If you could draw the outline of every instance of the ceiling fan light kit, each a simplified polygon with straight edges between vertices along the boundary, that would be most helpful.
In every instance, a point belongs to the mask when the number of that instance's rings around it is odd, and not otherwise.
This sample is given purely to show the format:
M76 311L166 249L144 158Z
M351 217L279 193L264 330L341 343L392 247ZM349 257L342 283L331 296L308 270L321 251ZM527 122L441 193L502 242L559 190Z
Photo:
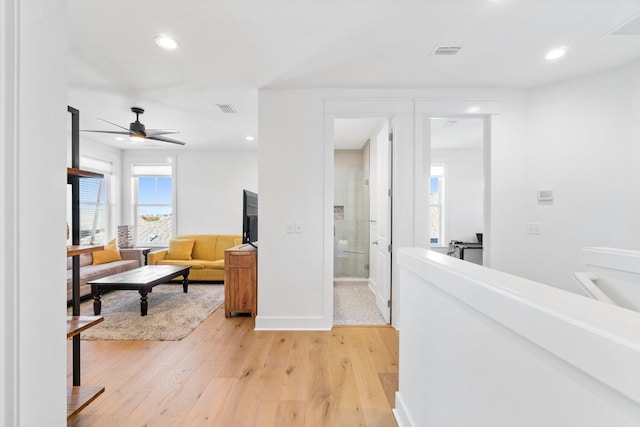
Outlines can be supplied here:
M157 45L162 48L168 50L175 50L178 46L178 44L176 40L172 37L166 34L159 34L155 36L154 40Z
M187 144L184 142L169 138L163 135L179 133L179 131L172 129L146 129L145 125L139 121L139 115L144 114L144 109L135 106L130 109L136 116L136 120L130 123L129 128L124 127L112 122L102 119L98 119L122 129L121 131L86 130L82 130L86 132L107 133L111 134L128 135L132 142L139 142L146 139L149 140L159 141L181 145Z

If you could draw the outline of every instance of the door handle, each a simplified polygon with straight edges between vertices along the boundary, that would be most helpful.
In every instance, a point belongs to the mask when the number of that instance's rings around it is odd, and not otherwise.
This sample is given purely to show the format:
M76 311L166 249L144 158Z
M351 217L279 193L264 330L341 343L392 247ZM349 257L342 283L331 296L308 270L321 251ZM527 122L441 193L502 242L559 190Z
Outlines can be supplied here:
M378 241L374 241L370 244L374 245L378 245Z

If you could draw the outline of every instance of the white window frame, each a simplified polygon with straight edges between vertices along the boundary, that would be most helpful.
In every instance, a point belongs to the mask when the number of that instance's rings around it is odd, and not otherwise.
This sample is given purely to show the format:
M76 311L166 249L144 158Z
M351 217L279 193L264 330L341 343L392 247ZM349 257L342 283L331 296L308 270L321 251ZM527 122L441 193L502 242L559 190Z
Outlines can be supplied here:
M116 206L113 202L115 199L114 195L115 183L114 166L112 162L99 159L87 156L80 156L80 168L92 172L98 173L103 175L101 192L104 192L105 196L104 206L103 206L105 218L105 242L97 242L95 239L96 224L94 223L92 234L89 242L83 242L90 244L106 244L115 237L115 227L114 223ZM97 219L98 209L102 204L97 200L95 204L96 208L95 213ZM94 204L83 200L82 205ZM85 180L90 178L81 178Z
M132 164L131 163L132 193L133 197L132 210L134 222L134 233L136 242L136 246L141 247L143 246L152 248L168 246L168 241L149 242L139 241L138 238L139 234L138 225L139 208L142 206L170 206L172 219L171 227L170 240L175 235L176 225L176 184L174 164L170 162L164 163L145 163L137 162ZM138 203L139 197L139 188L138 186L140 177L166 177L171 178L171 204L142 204Z
M439 199L439 203L432 203L431 192L429 195L429 211L431 212L432 208L438 208L440 212L439 218L440 218L439 228L440 232L439 240L436 244L431 242L432 237L431 234L431 224L429 224L429 232L428 241L431 247L443 247L447 246L446 242L445 217L445 200L446 192L445 188L446 176L446 165L443 163L432 163L428 186L430 193L431 187L431 180L435 177L439 179L439 191L440 195Z

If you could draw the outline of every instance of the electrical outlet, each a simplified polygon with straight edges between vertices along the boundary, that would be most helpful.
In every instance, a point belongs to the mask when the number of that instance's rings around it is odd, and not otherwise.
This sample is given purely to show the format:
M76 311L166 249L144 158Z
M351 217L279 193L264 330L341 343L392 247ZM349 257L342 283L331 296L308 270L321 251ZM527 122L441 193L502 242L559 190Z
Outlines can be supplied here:
M303 226L302 228L302 223L295 223L295 233L299 233L298 234L302 233Z

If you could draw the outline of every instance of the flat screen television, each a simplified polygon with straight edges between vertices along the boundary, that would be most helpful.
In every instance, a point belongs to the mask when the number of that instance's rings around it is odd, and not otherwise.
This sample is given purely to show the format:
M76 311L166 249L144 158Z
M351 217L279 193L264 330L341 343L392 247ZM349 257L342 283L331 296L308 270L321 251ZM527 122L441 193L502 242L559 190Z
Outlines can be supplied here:
M242 237L243 243L248 243L253 245L258 239L258 194L252 192L247 190L243 190L243 230Z

